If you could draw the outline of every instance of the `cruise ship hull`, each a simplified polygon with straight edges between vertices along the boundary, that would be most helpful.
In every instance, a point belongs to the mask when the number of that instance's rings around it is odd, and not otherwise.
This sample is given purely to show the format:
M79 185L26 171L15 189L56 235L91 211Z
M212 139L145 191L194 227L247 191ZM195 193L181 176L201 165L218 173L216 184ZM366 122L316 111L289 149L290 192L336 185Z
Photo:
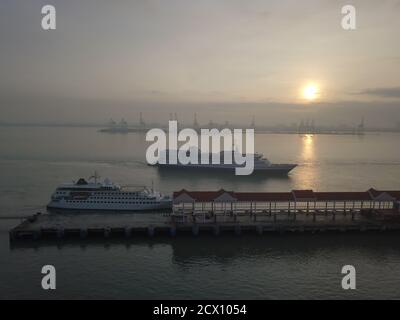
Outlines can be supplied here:
M47 206L47 210L55 212L59 211L94 212L147 212L164 211L168 211L172 209L172 202L165 202L154 205L155 204L147 205L129 205L114 203L116 204L93 204L77 203L57 202L51 201Z
M216 165L184 165L162 164L155 165L161 170L172 170L176 171L185 170L192 171L213 172L234 172L236 168L232 166ZM295 164L273 164L266 167L255 167L253 173L254 174L270 174L287 175L291 171L298 165Z

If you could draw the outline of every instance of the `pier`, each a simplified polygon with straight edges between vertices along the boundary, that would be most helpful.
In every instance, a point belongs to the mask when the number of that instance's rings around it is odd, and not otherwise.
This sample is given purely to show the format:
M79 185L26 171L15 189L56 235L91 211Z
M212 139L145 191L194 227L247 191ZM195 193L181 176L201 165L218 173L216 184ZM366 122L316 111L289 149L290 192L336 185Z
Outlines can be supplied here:
M260 235L270 233L304 233L335 232L400 231L400 191L380 191L371 189L365 192L315 192L311 190L294 190L290 192L256 193L247 193L224 191L192 191L183 190L174 193L172 211L163 213L101 213L37 214L30 217L10 231L10 241L25 240L80 238L85 239L94 237L107 239L112 237L127 238L138 236L154 237L159 236L174 237L185 234L196 236L203 234L219 235L230 234L238 236L251 233Z

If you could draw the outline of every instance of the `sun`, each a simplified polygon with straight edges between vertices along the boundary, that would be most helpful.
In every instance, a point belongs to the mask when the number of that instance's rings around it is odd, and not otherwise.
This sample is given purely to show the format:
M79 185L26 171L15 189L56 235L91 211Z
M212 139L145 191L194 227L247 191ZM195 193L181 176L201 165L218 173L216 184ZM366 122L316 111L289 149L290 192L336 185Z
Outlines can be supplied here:
M306 86L303 91L303 95L306 100L311 101L315 100L318 96L319 92L319 90L317 86L313 84L310 84Z

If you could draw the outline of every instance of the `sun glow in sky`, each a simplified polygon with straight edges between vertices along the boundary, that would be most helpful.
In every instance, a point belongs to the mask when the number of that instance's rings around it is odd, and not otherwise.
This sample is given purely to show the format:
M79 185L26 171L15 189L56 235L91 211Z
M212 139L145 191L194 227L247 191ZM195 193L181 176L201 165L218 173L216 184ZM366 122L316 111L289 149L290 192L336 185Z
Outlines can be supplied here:
M313 84L309 84L304 88L303 93L304 98L309 101L312 101L318 98L319 93L319 89L317 85Z
M362 27L357 25L356 32L342 29L341 3L334 1L253 0L249 1L223 0L184 1L180 0L118 1L97 0L71 1L53 0L59 22L55 31L44 32L41 27L41 1L0 1L0 38L2 42L0 64L0 122L31 123L55 122L70 123L92 123L107 122L110 117L135 122L140 111L146 119L153 117L155 122L166 120L171 112L180 112L182 121L193 122L193 114L201 109L198 120L208 122L210 118L224 124L228 111L230 121L239 123L250 114L257 116L257 123L274 124L296 122L312 118L319 123L358 123L363 115L374 120L374 124L393 127L400 118L400 74L399 0L385 0L385 5L377 6L375 0L352 1L362 16ZM300 114L294 106L305 107L307 114Z

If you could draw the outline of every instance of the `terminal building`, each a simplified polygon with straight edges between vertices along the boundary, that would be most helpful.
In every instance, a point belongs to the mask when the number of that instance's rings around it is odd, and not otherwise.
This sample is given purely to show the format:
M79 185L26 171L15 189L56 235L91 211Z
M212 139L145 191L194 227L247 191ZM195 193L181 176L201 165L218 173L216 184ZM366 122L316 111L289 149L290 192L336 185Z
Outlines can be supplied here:
M338 214L344 215L371 214L400 215L400 191L380 191L372 188L364 192L315 192L312 190L293 190L290 192L239 192L227 191L222 189L218 191L188 191L184 189L173 194L173 215L178 217L197 216L211 217L222 216L241 216L245 215L258 216L276 216L283 215L292 217L295 220L297 216L313 216L315 220L317 215L333 215L333 217Z

